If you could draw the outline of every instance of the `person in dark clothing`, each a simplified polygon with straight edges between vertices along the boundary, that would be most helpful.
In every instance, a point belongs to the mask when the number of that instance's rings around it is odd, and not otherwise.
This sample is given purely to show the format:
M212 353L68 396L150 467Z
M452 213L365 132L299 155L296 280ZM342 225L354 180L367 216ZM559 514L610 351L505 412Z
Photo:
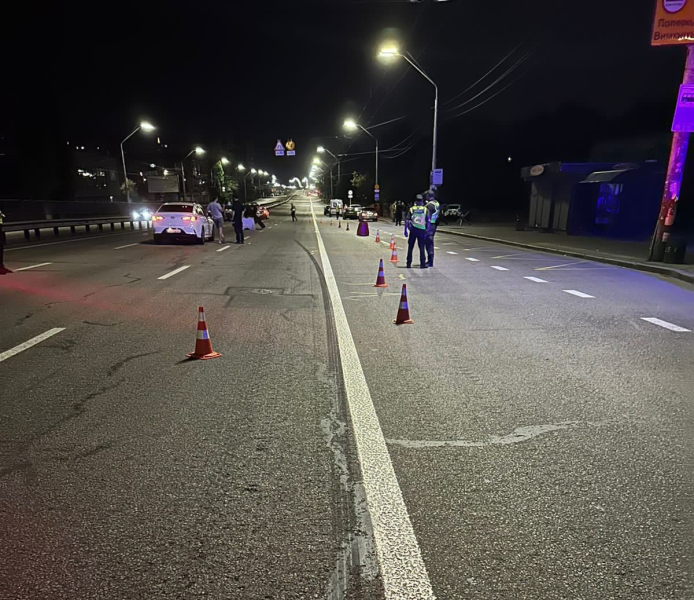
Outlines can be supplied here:
M236 236L236 244L244 244L243 223L244 206L236 196L232 205L232 220Z
M291 207L291 214L292 222L297 221L296 214L296 208L294 204L292 202Z
M398 227L402 225L402 219L405 208L403 203L401 202L397 202L395 208L395 218L396 226L399 226Z

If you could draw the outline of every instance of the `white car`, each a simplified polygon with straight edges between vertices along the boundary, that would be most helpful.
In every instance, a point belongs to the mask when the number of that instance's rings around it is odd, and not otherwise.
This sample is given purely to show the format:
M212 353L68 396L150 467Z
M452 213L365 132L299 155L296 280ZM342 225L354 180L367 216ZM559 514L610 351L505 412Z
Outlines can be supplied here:
M153 236L155 243L159 244L166 240L179 240L186 239L202 244L207 240L214 240L214 224L212 219L205 214L201 205L191 202L176 202L162 204L152 217Z

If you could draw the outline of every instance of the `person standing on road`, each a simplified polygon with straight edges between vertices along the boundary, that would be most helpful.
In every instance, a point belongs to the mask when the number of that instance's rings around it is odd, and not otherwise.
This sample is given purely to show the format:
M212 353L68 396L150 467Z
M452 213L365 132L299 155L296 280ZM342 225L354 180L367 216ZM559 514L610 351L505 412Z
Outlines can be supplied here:
M296 208L293 202L291 205L291 214L292 222L293 222L297 221L296 214Z
M236 244L244 244L243 225L244 205L240 202L239 198L235 196L232 206L232 219L236 237Z
M436 233L440 211L440 206L435 197L435 193L432 189L425 193L427 203L426 204L430 224L427 230L426 241L426 247L428 267L433 267L434 259L434 237Z
M399 201L394 204L394 215L395 223L398 227L402 225L402 220L404 209L404 204Z
M422 195L418 194L415 203L410 209L407 215L404 234L407 239L409 232L407 260L406 263L407 268L411 268L412 258L415 241L418 245L420 258L420 268L424 269L428 268L425 255L425 249L426 237L429 226L429 213L425 205Z
M207 210L208 213L212 218L218 234L219 240L219 244L223 244L225 240L223 229L224 221L224 215L222 207L219 202L217 197L215 196L212 202L208 205Z

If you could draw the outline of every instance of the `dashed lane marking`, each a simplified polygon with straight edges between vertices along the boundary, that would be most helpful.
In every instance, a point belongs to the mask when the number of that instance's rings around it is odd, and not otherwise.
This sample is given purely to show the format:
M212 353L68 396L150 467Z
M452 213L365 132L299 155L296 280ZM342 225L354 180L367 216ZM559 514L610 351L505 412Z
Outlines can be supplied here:
M191 265L187 265L176 269L162 276L158 277L159 280L164 280L169 278L189 268L190 266Z
M529 276L525 276L524 278L531 281L538 283L547 283L547 281L543 279L537 277Z
M479 260L475 258L470 257L466 257L465 260L473 262L479 262Z
M582 298L595 298L594 296L575 290L562 290L566 293Z
M452 255L456 255L459 253L452 251L448 251L445 253Z
M500 271L507 271L510 269L500 266L491 266L491 268Z
M33 265L20 268L14 269L14 272L23 271L41 267L53 264L52 262L43 262L45 263L41 263Z
M77 237L73 239L63 240L51 242L36 244L36 243L14 248L5 248L3 252L9 252L35 248L82 241L89 240L102 240L107 237L116 237L126 235L132 235L137 232L137 230L120 233L111 233L100 235L86 235L83 237Z
M217 252L221 252L226 250L232 247L229 245L224 245L224 246L216 251Z
M659 326L675 332L690 332L691 330L682 327L654 317L641 317L642 320L646 321Z
M139 243L131 243L133 244L128 244L113 248L115 249L113 250L118 250L130 247L139 245Z
M587 261L575 261L577 262L573 262L556 265L537 268L535 270L541 271L543 270L547 270L556 269L568 266L585 263Z
M1 362L23 351L28 349L41 342L65 330L66 329L60 327L51 329L14 347L14 348L8 350L0 353L0 362Z
M376 552L381 570L384 591L386 600L431 600L435 598L408 512L394 470L351 332L337 284L319 229L312 203L311 212L325 279L335 321L344 386L353 427L355 443L360 464L367 505L373 524Z

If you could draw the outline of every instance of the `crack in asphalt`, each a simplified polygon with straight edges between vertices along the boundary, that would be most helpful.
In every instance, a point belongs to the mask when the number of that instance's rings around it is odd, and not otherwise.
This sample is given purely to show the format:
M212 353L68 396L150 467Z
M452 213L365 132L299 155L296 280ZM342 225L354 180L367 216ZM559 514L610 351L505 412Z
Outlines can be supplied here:
M115 363L108 368L107 375L109 377L113 376L116 372L128 363L139 358L143 358L149 356L154 355L159 353L159 351L155 351L151 352L143 353L129 356Z

